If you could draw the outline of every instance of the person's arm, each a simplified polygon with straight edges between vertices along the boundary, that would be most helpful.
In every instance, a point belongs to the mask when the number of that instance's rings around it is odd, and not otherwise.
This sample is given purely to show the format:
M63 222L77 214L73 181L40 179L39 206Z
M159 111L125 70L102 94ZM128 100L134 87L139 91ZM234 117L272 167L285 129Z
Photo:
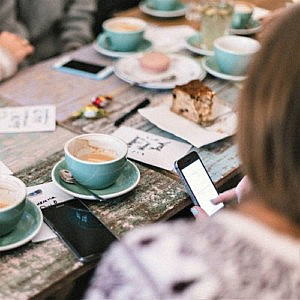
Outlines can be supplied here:
M136 255L136 248L140 247L137 242L134 246L132 241L128 244L126 241L115 243L103 257L94 274L89 287L83 299L88 300L111 299L162 299L157 293L156 286L147 270ZM143 255L145 251L142 247L139 252L139 255ZM146 244L145 248L148 248Z
M61 38L63 45L63 51L67 51L75 49L87 43L92 41L94 39L93 32L93 27L96 10L96 0L75 0L66 8L66 12L63 17Z
M8 31L16 34L23 37L24 38L29 39L29 32L27 27L23 23L18 20L17 19L17 5L15 0L0 0L0 30L4 31Z
M0 46L0 81L12 76L12 75L16 73L17 69L17 62L9 53L6 49Z
M8 32L1 32L0 35L0 80L2 80L12 76L17 70L18 64L22 62L25 58L33 52L33 48L26 39L12 33Z

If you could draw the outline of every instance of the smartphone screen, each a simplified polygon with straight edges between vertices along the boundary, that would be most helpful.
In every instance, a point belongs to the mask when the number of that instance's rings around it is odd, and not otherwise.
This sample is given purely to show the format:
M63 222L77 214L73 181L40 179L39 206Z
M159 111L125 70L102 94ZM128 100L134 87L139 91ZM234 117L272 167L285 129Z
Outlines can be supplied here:
M104 66L88 63L76 60L71 60L62 65L62 67L66 67L69 68L86 72L94 74L96 74L103 70L107 66Z
M212 204L210 200L217 197L218 193L202 162L200 158L196 152L192 152L177 162L177 170L181 173L181 177L184 181L186 186L188 187L188 191L193 200L210 216L212 215L224 206L222 203L217 205Z
M86 262L98 259L101 255L116 238L97 218L93 213L89 211L88 207L78 199L74 199L61 204L48 207L42 210L46 222L59 236L82 262Z

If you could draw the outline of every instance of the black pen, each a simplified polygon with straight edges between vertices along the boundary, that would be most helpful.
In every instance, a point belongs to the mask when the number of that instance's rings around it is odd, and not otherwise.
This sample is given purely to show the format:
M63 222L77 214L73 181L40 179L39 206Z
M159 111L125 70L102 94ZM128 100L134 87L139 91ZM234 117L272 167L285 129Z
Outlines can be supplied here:
M132 115L136 113L138 110L139 109L143 108L150 104L150 100L147 98L144 99L144 100L128 112L121 117L115 121L114 126L118 127L119 126L127 119Z

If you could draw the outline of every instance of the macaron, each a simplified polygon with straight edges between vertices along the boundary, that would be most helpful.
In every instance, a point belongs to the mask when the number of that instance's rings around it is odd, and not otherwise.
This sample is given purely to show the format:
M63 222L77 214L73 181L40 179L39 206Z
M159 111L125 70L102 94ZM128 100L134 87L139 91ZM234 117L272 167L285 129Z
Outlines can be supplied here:
M157 73L159 73L163 72L167 70L170 64L170 60L168 56L166 54L158 52L146 52L140 59L140 64L143 69L148 72Z

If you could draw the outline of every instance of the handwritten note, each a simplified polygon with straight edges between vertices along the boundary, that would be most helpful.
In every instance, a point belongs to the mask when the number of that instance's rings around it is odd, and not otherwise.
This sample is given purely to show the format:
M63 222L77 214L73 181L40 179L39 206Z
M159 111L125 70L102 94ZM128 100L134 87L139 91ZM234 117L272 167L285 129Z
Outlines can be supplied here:
M112 134L124 140L128 145L128 157L132 159L146 163L155 166L168 170L173 170L174 161L186 154L191 147L191 145L169 139L156 135L143 131L128 127L122 126Z
M36 204L42 209L46 207L72 199L72 196L69 195L60 190L55 186L53 182L32 186L27 188L27 196L30 200ZM32 242L39 242L47 240L56 237L55 233L50 229L46 223L43 223L40 232L33 238Z
M54 105L43 105L39 106L14 107L0 108L0 133L14 133L27 132L50 131L54 131L56 124L56 109Z

